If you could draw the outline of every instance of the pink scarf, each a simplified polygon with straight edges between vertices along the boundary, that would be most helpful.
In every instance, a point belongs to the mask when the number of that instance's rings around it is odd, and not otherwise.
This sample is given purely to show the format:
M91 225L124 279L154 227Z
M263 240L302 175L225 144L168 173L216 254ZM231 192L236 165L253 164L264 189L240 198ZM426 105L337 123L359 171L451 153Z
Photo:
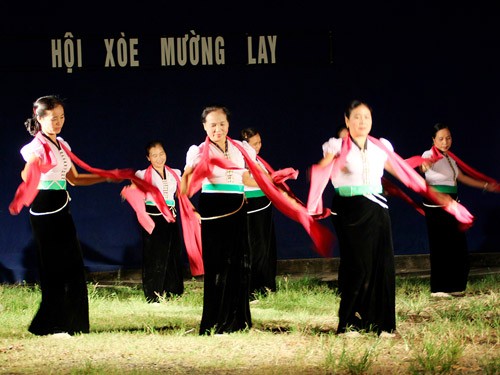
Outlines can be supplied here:
M301 224L309 235L313 242L315 251L320 255L324 257L332 256L334 241L334 237L330 230L322 225L307 213L307 209L301 202L291 197L287 198L280 187L276 186L251 158L243 147L228 137L226 138L241 152L245 159L247 165L249 169L260 188L271 201L276 208L286 216Z
M139 189L134 189L127 187L123 187L122 194L136 212L140 224L151 234L154 227L154 222L145 212L144 200L146 193L151 193L154 201L168 222L176 221L173 216L160 191L151 182L151 177L148 182L137 177L132 169L123 169L105 170L92 167L81 160L66 147L62 142L58 142L74 163L89 172L107 178L118 180L130 179ZM51 157L51 150L44 136L39 132L36 136L43 146L48 162L42 165L38 163L28 163L26 181L22 182L16 192L13 200L9 206L10 214L17 215L24 206L28 207L37 195L41 173L49 170L54 167L55 160ZM199 226L194 221L186 221L187 230L183 231L185 238L188 255L193 276L203 274L203 267L201 259L201 236ZM186 216L194 216L194 209L188 199L184 197L180 197L179 201L182 213ZM167 170L175 177L180 187L178 176L166 165ZM188 235L186 240L186 232Z
M386 152L395 172L404 185L425 197L438 204L443 205L445 210L456 217L461 224L464 230L469 228L472 224L474 218L467 209L457 202L453 201L449 203L445 203L441 197L435 190L428 186L420 174L413 169L411 165L394 152L390 150L380 141L372 136L368 136L369 140ZM312 168L312 173L316 175L311 176L311 185L309 197L313 197L312 192L319 195L319 198L322 199L323 190L333 175L345 165L345 159L347 155L349 147L346 145L351 143L350 137L346 137L341 149L339 156L335 159L327 166L323 168ZM315 200L311 201L311 212L317 212L319 207L318 198Z
M29 163L26 166L26 181L21 182L17 189L13 199L9 206L9 210L12 215L16 215L19 214L23 207L27 207L32 203L38 192L37 188L40 180L41 174L47 172L54 167L56 162L51 156L52 152L45 138L39 131L35 136L36 139L40 141L43 147L47 162L43 164L39 162Z
M204 270L202 256L201 229L199 220L195 214L195 209L188 197L178 193L178 198L183 229L182 231L186 249L190 265L191 275L195 276L204 275ZM165 164L165 168L173 175L176 180L178 188L182 185L179 176L169 167Z
M292 196L297 199L285 181L289 179L297 180L298 175L298 171L292 168L286 168L275 171L268 162L264 160L261 156L257 155L257 160L262 163L267 171L269 172L274 183L284 191L286 191L289 196Z
M266 174L256 164L241 145L227 137L228 141L232 143L242 154L250 171L261 189L271 201L277 209L287 216L300 223L313 240L315 250L322 256L331 256L333 249L334 238L332 233L325 227L316 222L307 212L305 206L291 196L288 198L284 195L282 190L272 182ZM202 182L204 178L209 177L214 166L218 166L225 169L242 169L230 161L219 157L209 157L209 149L210 141L207 136L201 152L201 158L193 172L188 192L189 197L193 195L201 188ZM288 177L284 177L278 174L278 179L282 183ZM285 174L295 175L288 170ZM271 172L271 168L268 164L269 170Z
M468 175L473 178L484 181L494 184L499 184L496 180L484 174L473 168L464 162L449 150L448 149L447 153L457 164L459 168L465 172ZM421 165L426 161L430 161L433 163L443 158L443 154L438 150L436 146L432 146L431 151L433 155L429 158L424 158L421 156L413 156L405 160L414 168L415 168ZM497 188L500 189L500 186Z
M188 198L183 195L178 195L178 199L180 208L180 213L183 224L183 236L190 266L192 276L198 276L204 274L201 251L201 230L199 222L194 214L194 208ZM147 214L144 203L146 195L142 190L127 186L122 189L121 194L130 204L136 213L139 222L146 231L151 234L155 225L151 217ZM152 184L152 174L153 168L151 164L146 170L144 177L144 181L149 184ZM177 174L169 167L165 164L165 169L175 178L178 186L180 186L181 182ZM169 208L169 217L165 217L168 222L174 222L175 220ZM164 202L163 195L161 200Z
M312 215L316 215L320 217L328 217L331 213L330 209L323 209L323 200L322 195L331 177L336 175L340 169L344 167L347 155L351 149L352 145L351 137L345 137L342 142L340 154L324 167L316 164L311 167L310 174L310 188L308 196L307 207L308 212Z
M37 188L40 178L41 173L44 173L54 167L56 161L51 158L51 151L46 139L39 131L35 137L42 143L48 162L43 164L35 163L29 163L27 167L27 179L21 183L16 192L14 198L9 207L11 214L18 214L24 205L28 207L36 196L38 192ZM59 142L60 146L68 155L73 162L87 171L112 180L119 180L130 179L137 185L139 189L145 193L148 192L152 194L155 201L163 214L168 217L171 213L162 196L158 189L153 185L137 177L132 169L123 169L105 170L92 167L81 160L66 147L63 142Z
M462 229L467 229L473 224L474 218L472 214L463 206L459 203L455 201L447 202L443 200L442 196L437 193L434 189L427 184L420 174L413 169L408 163L397 154L387 149L384 144L377 139L370 136L367 136L370 140L386 152L393 167L397 175L406 186L437 204L443 205L444 210L453 215L462 225Z
M418 212L425 217L425 213L422 207L418 204L409 196L390 180L382 176L382 182L383 190L389 195L393 196L398 197L410 205Z

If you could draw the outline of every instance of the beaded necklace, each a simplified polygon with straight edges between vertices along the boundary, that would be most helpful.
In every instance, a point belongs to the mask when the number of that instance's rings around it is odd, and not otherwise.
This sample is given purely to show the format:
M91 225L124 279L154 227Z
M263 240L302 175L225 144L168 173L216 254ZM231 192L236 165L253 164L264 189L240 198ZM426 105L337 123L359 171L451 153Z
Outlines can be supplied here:
M452 170L453 174L453 179L455 184L456 184L456 180L457 176L456 175L456 171L451 162L449 155L447 153L443 153L449 165Z
M224 150L216 143L211 140L210 141L211 143L217 147L217 149L221 151L226 159L230 160L230 157L228 147L228 141L226 137L225 144L225 150ZM230 183L234 182L233 175L233 170L226 170L226 180L229 184Z

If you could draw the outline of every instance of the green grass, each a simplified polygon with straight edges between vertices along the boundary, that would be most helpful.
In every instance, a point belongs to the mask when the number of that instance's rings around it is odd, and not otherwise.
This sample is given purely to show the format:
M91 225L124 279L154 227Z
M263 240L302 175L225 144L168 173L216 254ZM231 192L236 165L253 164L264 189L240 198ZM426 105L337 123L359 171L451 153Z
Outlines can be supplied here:
M27 330L40 301L40 291L37 285L0 285L0 374L149 374L162 373L185 374L460 374L499 374L500 364L500 274L470 279L466 297L449 300L434 300L430 298L428 280L417 278L398 278L396 303L398 336L393 339L382 339L373 334L365 334L356 339L335 335L339 302L336 286L313 278L294 278L283 276L277 278L277 292L259 296L258 301L251 304L253 328L243 332L213 336L199 336L198 332L202 309L203 283L195 280L186 281L184 295L174 298L162 298L159 304L146 304L141 286L88 284L91 333L66 339L33 336Z

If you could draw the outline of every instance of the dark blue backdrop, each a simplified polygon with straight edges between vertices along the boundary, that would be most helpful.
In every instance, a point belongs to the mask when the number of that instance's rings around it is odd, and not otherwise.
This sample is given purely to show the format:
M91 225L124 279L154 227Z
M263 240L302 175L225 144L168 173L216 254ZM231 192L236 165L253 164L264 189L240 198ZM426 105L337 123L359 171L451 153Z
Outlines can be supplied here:
M2 14L9 15L2 24L0 74L2 85L0 119L2 136L0 180L3 186L0 193L0 282L32 281L36 276L35 256L27 210L16 216L9 215L8 206L20 181L20 171L24 164L19 152L20 147L31 140L22 123L30 116L32 102L41 95L58 94L67 98L66 123L61 136L68 141L77 155L91 165L100 168L144 168L148 165L142 147L151 138L164 139L170 166L183 169L187 148L204 140L204 133L199 119L202 107L213 102L224 102L233 113L229 135L237 139L241 129L250 126L260 128L263 138L262 156L276 168L293 167L299 170L299 179L288 184L305 202L308 189L307 168L321 158L321 146L343 121L343 108L349 100L359 98L367 101L374 107L372 135L389 139L402 157L418 155L431 146L431 128L435 122L447 122L452 128L454 142L453 151L466 162L488 175L498 178L498 111L500 107L498 46L500 41L497 6L437 6L385 4L358 6L341 5L317 6L312 3L305 9L287 9L268 5L246 5L243 9L157 5L123 13L83 10L79 16L67 9L57 8L40 18L40 11L25 12L3 3ZM132 209L119 198L123 183L70 188L72 211L84 250L86 263L91 271L140 267L140 232ZM161 66L160 39L194 34L203 37L224 36L225 65ZM461 201L478 219L468 233L470 248L473 252L499 252L500 204L498 194L482 194L479 190L461 186ZM393 198L390 203L396 254L428 253L424 218L404 203ZM276 212L279 259L316 257L309 239L300 225ZM67 73L67 66L52 68L51 41L69 39L62 30L70 30L73 40L81 39L82 65ZM259 36L277 36L276 63L248 64L247 36L253 38L253 57L270 50L268 44L258 49ZM130 44L137 38L137 67L128 62L121 68L117 48L108 54L103 40L114 39L114 48L122 37ZM115 67L105 67L106 57L115 58ZM331 191L330 186L325 193L325 204L330 205ZM87 31L89 24L97 31Z

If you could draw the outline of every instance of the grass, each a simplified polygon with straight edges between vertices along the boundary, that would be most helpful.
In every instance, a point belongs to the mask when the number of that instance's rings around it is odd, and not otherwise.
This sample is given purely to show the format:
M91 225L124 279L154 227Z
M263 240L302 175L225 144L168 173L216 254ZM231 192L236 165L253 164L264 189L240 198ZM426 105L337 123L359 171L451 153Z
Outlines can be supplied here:
M196 280L186 280L184 296L168 299L164 297L158 305L146 303L140 286L88 284L89 292L91 333L70 338L38 337L28 333L27 328L39 304L40 291L37 285L0 285L0 374L150 374L161 373L184 374L500 374L500 275L490 275L470 279L465 297L448 300L430 299L428 280L417 278L397 278L397 337L392 339L383 339L367 333L356 339L335 335L339 298L335 285L312 278L293 278L282 276L277 277L278 292L259 296L258 302L250 304L254 327L248 331L214 336L198 336L202 307L203 283Z

